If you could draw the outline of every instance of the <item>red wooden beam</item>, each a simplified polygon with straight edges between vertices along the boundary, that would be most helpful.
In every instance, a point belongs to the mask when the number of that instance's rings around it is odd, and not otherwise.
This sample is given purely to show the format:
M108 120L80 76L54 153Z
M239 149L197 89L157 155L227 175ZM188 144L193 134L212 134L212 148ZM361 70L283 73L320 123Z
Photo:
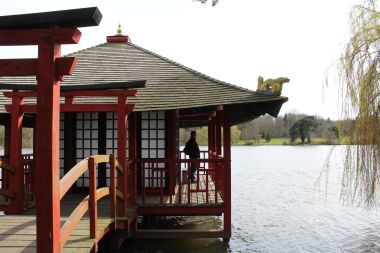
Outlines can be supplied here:
M60 111L63 112L117 112L120 105L116 104L60 104ZM21 105L20 108L21 112L26 113L34 113L38 110L36 105ZM135 106L134 104L126 104L128 105L124 105L126 112L129 112L134 110ZM12 110L12 105L5 105L5 108L7 112L11 112Z
M90 97L95 96L118 96L122 95L127 96L136 96L138 92L137 90L78 90L72 91L62 91L61 93L61 97L67 97L72 96L70 97L81 96L86 96ZM37 93L34 91L14 91L10 92L3 92L4 96L7 97L11 98L13 96L17 96L26 98L27 97L36 97Z
M0 76L33 76L37 74L37 59L0 59ZM56 67L56 76L68 75L72 74L76 64L76 60L75 57L65 57L61 58L57 58L55 63Z
M221 230L194 230L182 229L184 230L178 229L140 229L136 231L136 238L141 239L145 238L146 239L161 239L182 238L220 238L225 236L225 232Z
M77 59L74 57L59 57L61 58L57 58L55 63L56 69L56 76L71 75L73 74L75 68L77 63Z
M0 76L25 76L36 75L37 67L37 59L0 59Z
M199 207L188 205L189 206L183 205L178 207L174 206L158 206L140 205L138 208L138 214L141 215L147 214L162 215L184 216L191 215L211 215L220 216L223 212L224 210L221 204L216 204L218 205L210 206Z
M6 46L29 45L38 45L41 39L48 39L60 44L76 44L80 41L81 33L77 28L51 28L49 29L24 29L4 30L0 30L0 46Z
M136 96L138 91L136 90L74 90L70 91L63 91L61 92L61 96L107 96L121 96L119 95L128 96Z

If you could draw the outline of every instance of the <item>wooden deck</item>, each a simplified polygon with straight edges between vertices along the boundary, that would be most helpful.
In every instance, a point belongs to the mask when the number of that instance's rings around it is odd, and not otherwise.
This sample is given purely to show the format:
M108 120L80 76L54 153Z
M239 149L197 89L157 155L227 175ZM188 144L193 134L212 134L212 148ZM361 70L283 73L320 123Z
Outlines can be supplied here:
M190 200L189 202L188 187L187 183L181 185L181 187L177 185L175 190L175 194L171 196L169 195L164 195L162 202L165 205L170 205L179 206L183 205L190 206L188 205L201 206L205 206L218 204L223 205L223 199L219 191L215 191L215 184L211 178L208 179L208 194L206 194L206 175L200 175L198 183L190 183ZM152 205L161 205L160 195L158 194L147 194L145 197L145 203L143 203L143 199L141 195L138 196L137 201L137 206ZM181 194L181 198L180 200L179 196ZM171 201L170 197L172 197L172 203ZM181 189L181 193L180 192L180 187Z
M0 215L0 252L13 253L20 252L25 253L32 252L36 252L36 226L35 209L32 208L20 215ZM215 193L215 186L212 180L209 178L208 187L208 202L206 196L206 176L200 176L198 183L190 183L191 194L189 202L188 188L188 184L184 184L176 187L176 192L172 197L172 204L170 204L170 196L163 196L163 204L160 204L160 195L154 194L147 194L145 198L145 204L142 203L142 196L138 197L137 206L147 207L151 206L155 207L160 206L188 207L191 206L197 207L218 206L223 206L223 199L219 192ZM62 252L73 252L77 253L86 252L90 252L96 240L90 238L90 229L88 213L86 214L67 241ZM98 203L98 234L103 232L109 225L116 220L109 218L110 209L109 200L107 197L102 199ZM85 197L84 195L72 194L64 198L61 202L61 227L68 217L81 200ZM136 215L136 208L129 208L129 217ZM181 202L179 202L179 197L181 193ZM129 218L123 218L124 221Z
M21 215L8 215L0 216L0 252L13 253L20 252L25 253L32 252L36 252L36 225L35 210L31 208L30 210ZM87 214L86 214L67 241L62 252L71 252L80 253L89 252L95 243L95 239L90 239L89 219ZM104 198L98 202L98 234L103 232L114 220L109 218L110 207L108 198ZM83 195L68 195L68 197L64 198L61 203L61 227L72 211L76 206L84 197ZM124 217L123 220L127 220Z

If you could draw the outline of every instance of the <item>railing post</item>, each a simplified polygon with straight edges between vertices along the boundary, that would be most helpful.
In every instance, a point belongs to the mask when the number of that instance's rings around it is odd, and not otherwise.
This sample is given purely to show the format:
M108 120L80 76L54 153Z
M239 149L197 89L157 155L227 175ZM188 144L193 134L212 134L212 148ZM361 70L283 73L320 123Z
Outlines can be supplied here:
M110 206L111 218L115 218L117 217L116 212L116 171L115 156L116 155L112 154L110 156L110 203L111 201Z
M92 239L96 238L97 230L97 199L96 192L97 184L96 179L97 181L96 174L96 165L95 161L93 157L89 157L88 163L89 171L89 194L90 192L89 199L89 204L90 224L90 238Z
M188 162L187 173L187 190L188 204L190 204L191 200L191 192L190 194L191 189L190 184L191 186L191 162Z
M224 227L225 239L229 239L231 236L231 137L230 124L227 112L223 111L223 144L224 166L223 175L222 177L224 186L223 188L224 194L223 198L224 202Z

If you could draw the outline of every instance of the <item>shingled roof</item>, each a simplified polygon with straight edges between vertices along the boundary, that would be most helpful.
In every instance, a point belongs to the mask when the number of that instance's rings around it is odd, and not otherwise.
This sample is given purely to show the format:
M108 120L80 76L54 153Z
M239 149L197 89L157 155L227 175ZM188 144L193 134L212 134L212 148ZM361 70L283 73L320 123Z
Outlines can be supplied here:
M287 97L259 95L252 91L224 82L215 79L156 54L131 43L105 43L67 55L77 57L78 62L73 75L65 77L61 85L83 85L133 81L138 80L147 80L146 88L139 89L138 97L129 99L130 103L136 103L136 111L162 110L200 108L224 105L239 111L240 116L232 121L236 123L268 113L273 116L277 116L282 104L287 101ZM36 84L35 77L0 77L0 84ZM73 102L89 103L94 101L106 103L114 102L114 98L78 98ZM10 104L11 101L0 94L0 112L5 112L4 104Z

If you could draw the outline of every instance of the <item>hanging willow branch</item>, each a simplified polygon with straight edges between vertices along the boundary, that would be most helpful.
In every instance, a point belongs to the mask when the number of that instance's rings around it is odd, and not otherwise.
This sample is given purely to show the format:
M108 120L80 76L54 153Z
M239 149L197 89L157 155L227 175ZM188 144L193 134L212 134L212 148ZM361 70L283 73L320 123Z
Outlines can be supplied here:
M378 194L380 186L380 75L380 13L377 9L376 0L369 0L362 5L358 5L354 7L350 16L352 37L346 47L340 63L341 75L340 89L342 97L341 98L343 104L342 111L344 117L354 119L351 127L343 126L341 127L348 129L348 140L349 144L346 149L342 182L342 197L343 201L354 203L358 201L368 207L376 206L378 199Z

